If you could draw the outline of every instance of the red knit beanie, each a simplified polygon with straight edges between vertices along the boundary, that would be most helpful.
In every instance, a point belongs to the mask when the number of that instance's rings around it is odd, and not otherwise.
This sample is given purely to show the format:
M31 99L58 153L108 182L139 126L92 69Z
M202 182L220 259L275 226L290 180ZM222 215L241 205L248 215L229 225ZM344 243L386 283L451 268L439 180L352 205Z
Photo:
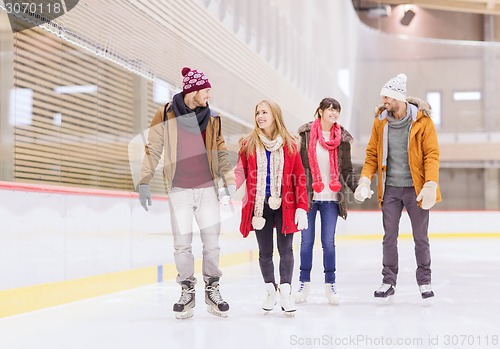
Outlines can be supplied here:
M200 71L190 69L189 67L184 67L182 70L182 75L184 76L183 81L183 93L186 94L192 92L198 91L206 88L210 88L211 85L204 73Z

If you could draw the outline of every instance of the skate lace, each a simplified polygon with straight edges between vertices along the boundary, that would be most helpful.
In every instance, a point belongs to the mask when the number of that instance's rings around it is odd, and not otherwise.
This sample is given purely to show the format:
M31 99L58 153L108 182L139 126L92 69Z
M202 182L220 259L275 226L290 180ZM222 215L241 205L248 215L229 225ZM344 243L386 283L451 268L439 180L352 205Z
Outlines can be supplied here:
M193 289L182 290L181 296L178 302L178 303L182 304L186 304L190 302L192 298L192 294L196 291Z
M209 295L209 297L214 303L219 304L223 302L224 302L220 294L218 287L211 286L207 286L206 290L208 291Z
M431 285L420 285L419 288L420 288L420 292L422 293L431 292L432 290Z
M299 293L304 291L305 285L305 284L301 282L299 285L299 290L296 292L300 292Z
M334 284L330 284L328 288L328 289L331 293L336 294L335 284L334 286Z
M383 285L382 283L380 287L379 286L378 292L384 292L388 291L391 287L393 285L383 283Z

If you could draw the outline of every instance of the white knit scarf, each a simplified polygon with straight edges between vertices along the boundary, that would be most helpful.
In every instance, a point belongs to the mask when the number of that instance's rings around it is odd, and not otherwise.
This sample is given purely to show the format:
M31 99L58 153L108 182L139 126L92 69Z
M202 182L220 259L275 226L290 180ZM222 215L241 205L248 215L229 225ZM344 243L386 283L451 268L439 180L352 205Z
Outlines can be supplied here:
M270 159L270 186L271 196L269 199L269 205L271 209L276 210L281 206L281 199L280 197L284 163L283 140L281 136L271 141L264 136L259 135L261 141L266 149L257 146L256 150L257 160L257 179L254 212L254 216L252 219L252 226L257 230L261 230L265 224L265 218L263 218L263 213L266 188L267 166L267 161L266 150L271 152Z

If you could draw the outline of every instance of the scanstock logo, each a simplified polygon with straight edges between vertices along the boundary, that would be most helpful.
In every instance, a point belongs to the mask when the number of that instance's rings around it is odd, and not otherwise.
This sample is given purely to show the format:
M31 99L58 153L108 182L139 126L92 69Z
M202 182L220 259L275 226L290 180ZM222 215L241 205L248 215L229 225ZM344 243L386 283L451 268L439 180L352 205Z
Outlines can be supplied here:
M50 22L55 19L69 12L78 4L79 0L3 0L6 11L8 15L11 26L14 33Z

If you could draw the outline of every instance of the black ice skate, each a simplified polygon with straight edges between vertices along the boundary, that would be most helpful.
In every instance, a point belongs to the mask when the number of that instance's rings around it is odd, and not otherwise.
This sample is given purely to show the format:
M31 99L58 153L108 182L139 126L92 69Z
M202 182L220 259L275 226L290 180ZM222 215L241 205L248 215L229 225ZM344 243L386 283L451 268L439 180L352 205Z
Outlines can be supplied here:
M208 306L207 308L208 312L214 315L222 317L227 317L228 312L229 308L229 304L222 299L219 289L219 278L212 278L206 283L205 292L205 302Z
M193 309L195 306L195 289L193 284L189 282L181 282L182 291L181 296L178 302L174 304L173 309L176 319L182 319L191 318L193 315Z
M423 299L427 299L435 296L433 292L430 284L426 284L428 285L419 285L419 289L422 297Z
M387 298L395 294L395 287L392 285L383 283L379 288L379 289L374 292L374 297L377 298Z

